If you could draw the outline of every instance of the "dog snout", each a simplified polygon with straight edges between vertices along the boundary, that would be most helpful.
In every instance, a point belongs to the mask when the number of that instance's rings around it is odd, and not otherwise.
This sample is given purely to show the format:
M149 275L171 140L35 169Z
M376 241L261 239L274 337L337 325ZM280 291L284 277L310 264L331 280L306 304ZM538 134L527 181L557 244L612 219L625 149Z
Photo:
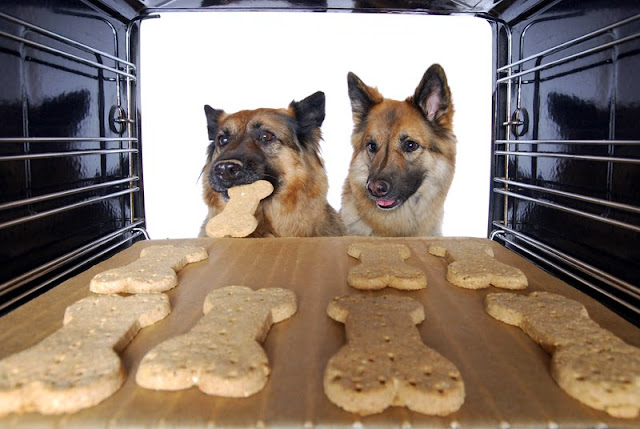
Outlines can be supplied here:
M391 186L387 181L379 179L381 180L373 180L368 182L367 187L371 195L375 197L380 198L385 196L390 192Z
M242 164L238 161L223 161L216 163L213 169L213 173L218 180L222 182L228 183L232 183L238 180L241 175L243 168Z

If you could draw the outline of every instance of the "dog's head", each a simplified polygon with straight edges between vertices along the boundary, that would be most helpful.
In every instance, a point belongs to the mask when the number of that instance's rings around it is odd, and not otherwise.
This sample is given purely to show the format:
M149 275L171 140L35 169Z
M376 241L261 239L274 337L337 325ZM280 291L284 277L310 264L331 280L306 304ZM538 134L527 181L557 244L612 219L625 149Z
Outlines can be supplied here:
M320 128L325 116L325 95L320 91L298 102L292 101L287 109L276 109L264 108L240 111L232 114L204 105L210 143L207 152L207 161L203 170L205 177L205 200L212 207L219 195L228 200L227 190L234 186L252 183L258 180L268 180L274 187L274 195L282 185L287 172L299 165L302 158L312 157L317 164L322 166L322 161L319 154Z
M454 110L450 91L445 73L441 66L434 64L427 70L412 96L403 101L398 101L384 98L377 89L367 86L353 73L348 73L348 91L351 102L354 125L352 143L354 150L351 165L351 175L361 186L357 192L366 194L371 203L383 210L391 210L401 206L412 197L427 192L447 192L452 178L456 152L452 124ZM434 188L428 191L425 185L427 181Z

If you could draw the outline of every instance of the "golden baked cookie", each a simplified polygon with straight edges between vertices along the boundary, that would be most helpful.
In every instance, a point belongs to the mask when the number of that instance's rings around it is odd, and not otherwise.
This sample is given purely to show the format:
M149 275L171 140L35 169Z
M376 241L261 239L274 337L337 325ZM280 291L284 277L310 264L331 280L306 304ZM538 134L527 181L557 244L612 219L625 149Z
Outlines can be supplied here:
M45 414L71 413L97 404L110 396L121 387L126 377L126 373L117 353L126 347L141 328L152 324L165 317L171 310L167 296L163 294L141 294L124 297L113 295L92 296L76 302L67 308L64 316L63 327L32 347L7 357L0 361L0 416L12 412L26 412L35 411Z
M437 352L424 344L415 325L425 319L423 307L418 301L408 297L387 295L371 296L356 295L336 298L328 305L327 312L332 319L344 323L348 342L329 361L324 372L324 392L331 401L345 410L363 415L378 413L392 405L405 406L414 411L430 415L447 415L459 409L464 402L465 392L463 380L455 365Z
M409 248L403 244L391 243L376 244L372 243L353 243L348 248L349 255L360 260L360 264L350 269L347 279L349 285L357 289L366 290L375 290L382 289L388 286L398 289L407 290L414 290L426 288L427 282L426 276L423 271L404 262L412 255Z
M259 180L250 184L237 186L228 189L229 200L223 210L208 221L205 228L207 236L212 237L246 237L256 230L258 225L258 221L254 216L260 201L270 195L274 190L273 186L270 182L263 180Z
M431 242L428 253L445 258L448 264L446 277L449 282L462 288L477 289L493 286L508 289L525 289L528 284L527 278L521 270L498 261L494 258L494 254L490 246L481 240L469 238L451 239Z
M128 265L108 270L94 276L90 283L90 290L95 293L109 294L114 293L146 293L163 292L175 287L178 283L177 272L183 269L187 264L197 262L208 258L207 252L203 247L188 246L158 245L144 248L141 252L140 258Z
M207 295L203 306L204 316L188 333L170 339L155 347L145 355L140 364L136 377L137 384L146 388L160 390L180 390L196 386L206 394L230 397L247 397L261 390L267 382L270 369L267 356L261 345L273 323L277 323L292 316L297 311L297 301L293 291L277 288L270 288L255 290L242 286L228 286L215 290Z
M593 408L604 411L615 417L624 418L633 418L638 416L640 408L640 349L627 344L612 333L602 328L590 318L585 308L578 302L559 295L546 292L533 292L529 296L505 293L489 293L485 299L485 309L490 316L509 324L518 326L548 352L552 354L551 365L551 374L560 387L572 397Z

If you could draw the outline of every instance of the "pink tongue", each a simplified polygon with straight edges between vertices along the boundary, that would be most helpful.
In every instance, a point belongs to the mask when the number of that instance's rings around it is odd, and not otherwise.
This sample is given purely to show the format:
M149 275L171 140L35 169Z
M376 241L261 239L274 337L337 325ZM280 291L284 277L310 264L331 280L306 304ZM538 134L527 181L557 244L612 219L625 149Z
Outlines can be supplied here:
M395 200L376 200L376 203L380 206L384 207L388 207L394 204L395 202Z

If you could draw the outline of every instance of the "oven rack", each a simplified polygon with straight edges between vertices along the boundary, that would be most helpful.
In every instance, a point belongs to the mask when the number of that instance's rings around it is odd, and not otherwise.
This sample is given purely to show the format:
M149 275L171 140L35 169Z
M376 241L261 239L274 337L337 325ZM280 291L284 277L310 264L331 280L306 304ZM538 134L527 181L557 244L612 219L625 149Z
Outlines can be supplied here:
M620 58L632 56L640 47L640 13L627 18L587 31L583 34L525 56L528 33L534 25L554 18L532 19L526 26L516 29L497 22L497 32L502 32L497 55L507 64L496 66L495 84L496 110L504 115L502 121L494 123L492 191L494 217L489 226L489 236L521 254L576 282L580 288L605 296L637 319L640 314L640 288L633 272L638 273L633 263L639 256L630 254L631 268L611 270L611 259L599 258L599 250L578 235L566 235L561 225L549 226L534 225L535 212L547 210L548 216L564 216L576 223L587 222L595 228L596 233L615 238L624 237L629 243L640 237L640 207L636 196L616 192L615 183L624 173L633 178L640 167L640 140L617 138L616 117L616 94L623 89L613 84L608 102L609 122L605 138L584 139L559 136L536 127L536 115L541 116L547 101L539 94L558 77L593 71L607 67L619 68ZM604 175L606 183L590 187L582 183L555 180L553 174L542 172L542 163L551 164L557 175L561 171L578 171ZM578 175L565 174L572 180ZM514 51L519 58L513 61Z
M142 203L138 125L135 106L137 67L131 59L129 49L132 29L136 21L129 22L125 32L119 31L111 21L100 16L87 14L84 18L97 21L112 38L105 43L113 49L98 49L55 31L0 11L0 47L19 63L20 87L22 94L22 132L16 135L0 134L0 167L9 175L18 175L25 185L25 191L12 193L8 189L0 195L0 239L3 243L3 256L33 259L0 276L0 313L95 260L143 238L147 238ZM62 135L43 135L38 129L32 134L30 113L36 111L28 91L32 91L29 70L38 67L67 78L87 81L86 98L97 96L104 112L96 126L84 127L95 131L90 133L83 129ZM24 255L18 250L13 252L7 248L30 235L55 227L61 222L74 222L81 238L51 242ZM33 176L34 171L51 161L96 171L81 180L53 179L51 184ZM92 216L106 211L119 214L111 221ZM122 43L118 36L125 33L125 58L120 54ZM3 265L10 266L13 261L9 260Z
M586 263L564 252L497 222L493 222L494 229L489 237L493 240L501 242L506 246L526 256L540 265L588 288L587 292L594 292L605 297L618 308L623 309L623 315L629 318L636 318L640 316L640 309L638 305L640 301L640 289L637 287L606 272L601 269Z
M71 274L76 272L91 262L98 261L103 257L141 238L150 239L143 226L143 221L139 220L126 227L109 234L72 251L0 285L0 296L12 294L0 302L0 314L31 295L35 294ZM29 284L34 281L38 281L37 285L31 286L25 291L20 291L21 287ZM10 293L17 290L19 293Z

